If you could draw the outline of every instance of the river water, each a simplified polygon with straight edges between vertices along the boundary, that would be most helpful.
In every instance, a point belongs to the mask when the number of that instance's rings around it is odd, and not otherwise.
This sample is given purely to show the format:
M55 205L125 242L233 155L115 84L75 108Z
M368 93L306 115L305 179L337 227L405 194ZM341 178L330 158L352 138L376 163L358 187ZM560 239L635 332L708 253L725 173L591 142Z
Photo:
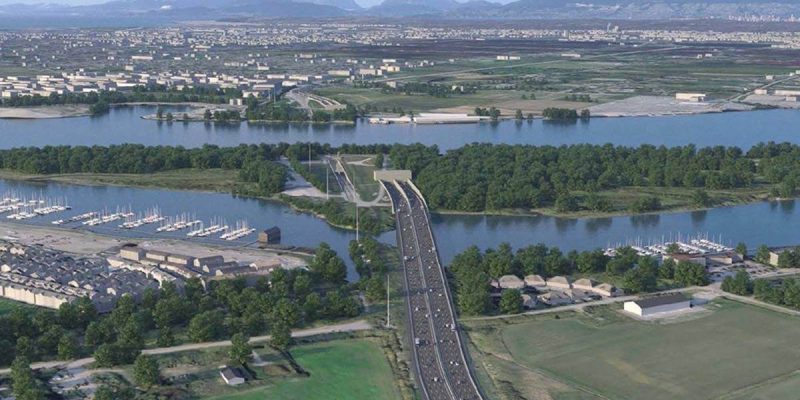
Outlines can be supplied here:
M714 145L735 145L746 148L758 142L771 140L799 143L800 111L779 110L672 117L604 119L570 125L554 125L538 121L518 123L511 121L496 124L423 126L358 124L354 126L267 125L163 124L139 119L140 115L153 112L152 107L121 107L102 117L47 120L0 120L0 148L57 144L96 144L133 143L197 146L207 143L230 146L242 143L316 141L334 144L351 143L434 143L444 150L472 142L547 144L595 143L677 145L693 143L700 147ZM752 248L760 244L786 245L800 243L800 212L795 201L767 202L702 211L605 218L571 219L544 217L433 215L433 226L443 263L448 264L453 256L473 244L485 249L507 241L516 248L540 242L566 250L585 250L638 240L645 242L671 236L704 234L719 237L728 245L742 241ZM222 194L118 187L0 181L0 194L12 190L23 196L67 197L74 210L57 215L37 218L27 223L49 225L49 221L85 212L130 206L136 213L158 205L164 215L191 214L197 219L223 218L230 224L246 219L257 230L276 225L282 229L283 244L312 247L326 241L347 260L347 243L356 237L354 233L332 227L311 215L295 212L283 204ZM112 224L91 229L99 232L120 235L158 235L185 238L185 233L155 234L153 226L126 233ZM387 243L395 243L395 232L386 232L378 238ZM351 264L349 279L357 278Z
M148 145L181 145L185 147L197 147L206 143L232 147L241 143L317 142L338 145L348 143L364 144L383 143L420 143L439 146L440 150L456 148L475 142L545 145L556 145L581 143L602 144L609 143L632 146L643 144L674 146L694 143L699 147L719 145L736 146L746 149L759 142L768 141L800 143L800 110L773 110L660 117L602 118L571 124L553 123L540 120L518 122L514 121L459 125L373 125L362 121L355 125L259 124L238 123L234 124L168 123L140 119L141 115L155 113L155 107L114 107L109 114L101 116L43 120L0 120L0 148L53 145L104 145L126 143L138 143ZM172 112L181 112L181 107L173 107Z

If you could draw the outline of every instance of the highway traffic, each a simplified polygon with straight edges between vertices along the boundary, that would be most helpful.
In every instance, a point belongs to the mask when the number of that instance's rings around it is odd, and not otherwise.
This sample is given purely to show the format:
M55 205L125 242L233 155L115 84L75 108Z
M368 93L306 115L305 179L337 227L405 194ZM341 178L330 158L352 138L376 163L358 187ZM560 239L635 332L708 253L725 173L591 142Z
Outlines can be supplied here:
M393 202L397 224L398 243L403 262L409 322L409 332L412 336L413 354L416 375L424 399L435 400L443 399L478 400L482 398L467 363L463 345L460 338L448 286L439 259L430 225L426 204L410 182L382 182Z

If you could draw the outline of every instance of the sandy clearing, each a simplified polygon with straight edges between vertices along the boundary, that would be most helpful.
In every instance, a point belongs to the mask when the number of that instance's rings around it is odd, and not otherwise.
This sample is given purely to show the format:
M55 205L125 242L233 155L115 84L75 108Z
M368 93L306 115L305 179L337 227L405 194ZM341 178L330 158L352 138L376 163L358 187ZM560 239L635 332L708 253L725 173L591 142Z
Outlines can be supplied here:
M0 107L0 119L46 119L85 116L90 115L89 109L89 105L58 105L56 106L15 107Z

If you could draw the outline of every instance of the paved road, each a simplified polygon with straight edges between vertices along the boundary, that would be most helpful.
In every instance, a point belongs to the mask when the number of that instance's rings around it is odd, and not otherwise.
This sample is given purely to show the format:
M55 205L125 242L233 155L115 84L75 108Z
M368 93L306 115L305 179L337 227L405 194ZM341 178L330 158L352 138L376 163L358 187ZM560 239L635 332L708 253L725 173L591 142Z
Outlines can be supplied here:
M416 378L425 400L455 399L460 400L481 400L482 396L476 384L466 359L447 284L439 259L430 225L427 206L410 182L382 182L393 203L397 222L398 244L402 255L409 323L409 332L413 349L412 355Z
M292 337L298 338L330 333L362 331L372 329L372 327L365 319L351 322L293 331ZM211 348L230 346L230 340L212 342L194 343L169 347L146 349L142 351L143 354L156 355ZM63 361L41 362L31 364L31 369L44 369L60 367L73 368L83 367L94 362L94 357L89 357L80 359L68 361ZM262 342L270 340L271 336L265 335L250 338L250 343ZM6 374L10 373L10 369L0 369L0 374Z

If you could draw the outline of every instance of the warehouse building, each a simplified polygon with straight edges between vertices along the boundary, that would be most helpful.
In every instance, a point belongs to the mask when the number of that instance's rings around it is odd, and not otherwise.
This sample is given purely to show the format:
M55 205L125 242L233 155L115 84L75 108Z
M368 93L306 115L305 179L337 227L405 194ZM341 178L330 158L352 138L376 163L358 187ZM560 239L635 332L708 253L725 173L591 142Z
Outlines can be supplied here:
M624 303L624 310L640 317L646 317L656 314L673 312L685 310L691 308L691 300L679 292L674 294L647 298L630 301Z
M276 225L270 228L263 231L259 233L258 238L258 242L264 244L279 243L281 239L281 231Z

